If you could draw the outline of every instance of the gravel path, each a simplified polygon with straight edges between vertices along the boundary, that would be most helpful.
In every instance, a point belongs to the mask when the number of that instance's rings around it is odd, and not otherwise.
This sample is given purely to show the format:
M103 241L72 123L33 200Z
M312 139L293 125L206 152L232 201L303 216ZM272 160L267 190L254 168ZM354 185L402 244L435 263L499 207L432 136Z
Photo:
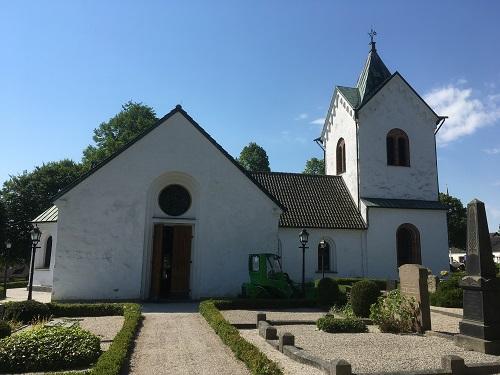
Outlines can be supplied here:
M462 319L434 312L431 311L431 326L433 331L440 332L449 333L454 334L459 333L459 323Z
M175 374L205 374L230 375L249 374L244 364L234 357L232 352L221 341L198 312L197 303L173 303L171 304L145 305L143 309L144 320L139 332L131 357L129 369L130 374L152 375Z
M88 317L80 318L79 324L81 328L85 329L100 337L101 341L101 350L108 350L109 346L116 335L122 327L124 322L124 316L104 316L102 317Z
M261 350L269 359L275 361L280 367L286 375L321 375L325 373L311 366L303 364L291 359L277 350L260 337L257 330L240 330L241 336Z
M326 359L332 359L339 358L344 359L351 363L353 372L380 372L439 368L441 363L441 356L449 354L458 355L465 359L465 363L484 362L493 362L500 361L499 357L465 350L455 346L451 340L434 337L426 337L414 335L398 335L382 333L352 334L331 334L316 330L314 326L307 326L302 325L296 326L278 327L278 331L285 330L295 335L296 345L316 356Z

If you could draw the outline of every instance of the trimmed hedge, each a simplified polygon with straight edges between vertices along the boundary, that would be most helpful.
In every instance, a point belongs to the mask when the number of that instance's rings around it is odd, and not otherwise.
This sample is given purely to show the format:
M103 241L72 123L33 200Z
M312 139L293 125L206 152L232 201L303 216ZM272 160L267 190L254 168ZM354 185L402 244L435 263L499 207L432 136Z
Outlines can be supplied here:
M12 331L11 327L6 321L0 320L0 339L11 335L11 331Z
M327 315L317 320L316 324L319 330L330 333L364 333L369 331L366 325L361 319L355 318L346 318L344 319L336 318L332 315Z
M370 314L370 306L375 303L376 303L378 298L381 294L378 285L374 282L370 280L361 280L354 284L351 290L350 299L351 304L353 311L356 316L363 317L368 317Z
M356 283L363 280L368 280L373 282L377 284L379 290L386 290L387 284L387 280L378 279L374 279L354 278L332 278L338 283L339 287L341 285L353 286Z
M47 305L43 303L33 300L26 301L16 301L8 302L4 304L4 309L3 320L12 320L19 321L23 323L30 323L34 319L42 319L50 317L51 313Z
M122 328L115 337L109 349L101 355L96 364L88 374L95 375L119 375L126 361L140 322L142 318L140 305L131 303L121 304L124 318L124 323ZM105 312L106 309L100 310Z
M77 317L84 316L88 317L107 316L113 316L124 315L124 305L115 303L87 303L83 304L75 303L70 304L60 303L46 303L49 309L51 314L56 317Z
M15 335L0 340L0 359L1 367L0 372L24 372L54 370L61 370L71 368L79 368L87 366L95 362L101 353L99 337L78 327L56 327L46 328L40 326L23 331Z
M296 299L251 299L239 298L237 299L219 299L215 301L217 309L222 310L239 310L258 309L289 308L312 307L317 307L316 300Z
M270 360L256 347L241 337L237 329L224 319L218 308L226 307L230 306L232 301L219 301L207 300L200 303L199 310L202 315L220 338L234 353L237 358L243 361L253 374L258 375L283 375L282 370L278 367L276 363ZM234 305L238 306L238 302L234 302Z
M337 283L334 279L328 278L323 278L318 281L317 286L318 293L317 294L317 300L319 306L329 308L334 305L339 303L340 297L340 292L339 287Z

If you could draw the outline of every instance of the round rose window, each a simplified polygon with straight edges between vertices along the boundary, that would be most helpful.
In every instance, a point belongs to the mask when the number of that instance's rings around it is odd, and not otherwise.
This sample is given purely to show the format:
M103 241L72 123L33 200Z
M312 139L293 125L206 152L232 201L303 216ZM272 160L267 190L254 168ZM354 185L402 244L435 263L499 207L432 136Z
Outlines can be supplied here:
M187 189L180 185L174 184L166 187L162 190L159 196L159 205L162 210L167 214L171 216L178 216L183 214L190 208L191 202L191 197Z

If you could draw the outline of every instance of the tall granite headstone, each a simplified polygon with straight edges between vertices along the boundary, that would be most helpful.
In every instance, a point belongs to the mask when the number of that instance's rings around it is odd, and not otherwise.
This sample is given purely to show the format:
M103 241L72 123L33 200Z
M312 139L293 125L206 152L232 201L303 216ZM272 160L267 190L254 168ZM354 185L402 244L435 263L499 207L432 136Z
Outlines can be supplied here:
M467 240L466 275L461 281L460 285L463 289L463 319L459 324L460 334L455 337L455 342L458 346L488 354L500 355L500 279L496 277L496 271L494 263L484 203L475 199L468 204L467 211Z
M431 330L431 322L430 307L428 287L427 280L428 282L428 270L423 266L416 264L405 264L399 267L400 289L401 294L406 296L415 298L420 307L420 312L418 318L419 327L418 330L422 333L428 330Z

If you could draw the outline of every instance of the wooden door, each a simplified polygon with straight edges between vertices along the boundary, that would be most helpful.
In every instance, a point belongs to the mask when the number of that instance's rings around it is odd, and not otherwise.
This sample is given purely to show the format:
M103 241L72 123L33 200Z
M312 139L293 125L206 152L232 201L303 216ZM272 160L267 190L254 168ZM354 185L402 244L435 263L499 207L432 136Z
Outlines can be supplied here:
M185 297L189 295L190 288L189 287L191 256L191 248L192 230L191 226L175 226L173 229L173 250L172 259L171 280L170 295L176 297Z
M150 298L154 299L158 299L160 295L161 273L162 261L163 239L163 224L154 224L153 245L152 264L151 275L151 279Z

